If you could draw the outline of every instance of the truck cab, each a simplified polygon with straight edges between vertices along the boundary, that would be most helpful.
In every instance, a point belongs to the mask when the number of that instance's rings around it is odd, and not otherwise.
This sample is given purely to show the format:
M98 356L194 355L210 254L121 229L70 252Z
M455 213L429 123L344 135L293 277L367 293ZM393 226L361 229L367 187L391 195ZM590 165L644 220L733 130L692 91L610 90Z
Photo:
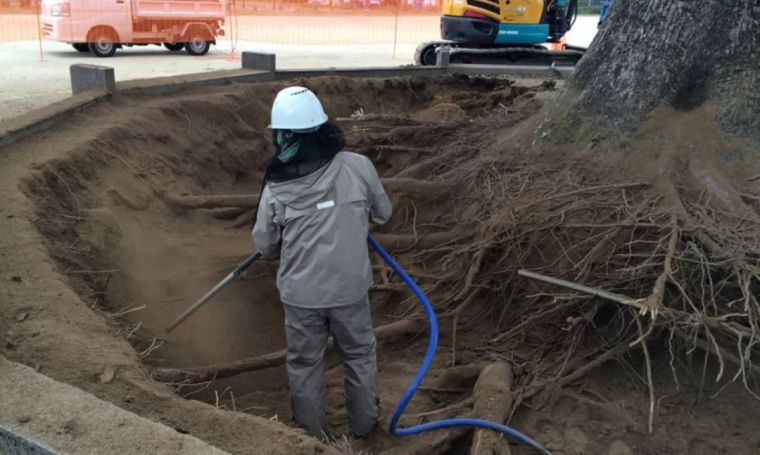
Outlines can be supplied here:
M72 44L76 50L91 53L99 57L112 56L119 47L151 44L162 45L173 51L184 49L191 55L205 55L218 36L224 36L223 26L226 14L226 4L221 0L42 0L40 20L44 39Z

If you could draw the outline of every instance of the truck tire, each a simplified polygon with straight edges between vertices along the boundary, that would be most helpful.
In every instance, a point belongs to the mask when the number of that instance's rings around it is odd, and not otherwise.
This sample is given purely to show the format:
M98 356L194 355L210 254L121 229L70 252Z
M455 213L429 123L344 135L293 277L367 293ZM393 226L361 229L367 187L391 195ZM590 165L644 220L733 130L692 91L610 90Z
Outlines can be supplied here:
M115 54L117 46L114 32L106 28L99 28L92 31L88 36L88 46L91 53L98 57L109 57Z
M185 50L189 55L200 56L207 54L210 49L211 44L207 37L208 33L204 30L198 29L194 29L189 32L187 36L187 40L184 44Z
M184 47L184 43L179 42L181 43L163 43L164 47L170 51L174 52L181 51Z
M81 52L89 52L89 48L87 43L73 43L72 46L76 51Z

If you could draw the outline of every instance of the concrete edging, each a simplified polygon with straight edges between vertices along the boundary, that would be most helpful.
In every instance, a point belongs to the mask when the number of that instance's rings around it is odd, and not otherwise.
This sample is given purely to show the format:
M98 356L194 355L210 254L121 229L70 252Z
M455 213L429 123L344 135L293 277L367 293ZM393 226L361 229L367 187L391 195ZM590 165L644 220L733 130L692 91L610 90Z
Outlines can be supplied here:
M22 435L21 435L10 429L4 427L0 422L0 453L7 455L56 455L54 451L35 442Z
M73 455L99 453L170 453L216 455L225 455L229 453L195 437L181 433L170 427L118 407L78 388L52 379L31 368L8 360L0 355L0 389L4 392L0 397L0 453L40 455L65 454Z
M34 110L0 124L0 147L13 143L22 138L37 132L46 130L70 115L102 101L111 96L111 92L104 90L92 90L75 95L54 103L41 109Z

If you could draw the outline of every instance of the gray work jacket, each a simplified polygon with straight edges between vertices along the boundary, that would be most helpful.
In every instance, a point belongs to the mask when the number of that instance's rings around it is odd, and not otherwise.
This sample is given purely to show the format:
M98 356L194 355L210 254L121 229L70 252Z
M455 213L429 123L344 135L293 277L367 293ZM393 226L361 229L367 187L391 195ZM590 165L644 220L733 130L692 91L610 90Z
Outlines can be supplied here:
M347 305L362 300L372 283L372 272L367 246L368 223L383 224L390 218L393 209L372 163L367 157L349 152L339 152L329 164L306 176L285 182L268 182L262 193L252 237L258 251L267 257L280 257L277 285L283 303L304 308L327 308Z

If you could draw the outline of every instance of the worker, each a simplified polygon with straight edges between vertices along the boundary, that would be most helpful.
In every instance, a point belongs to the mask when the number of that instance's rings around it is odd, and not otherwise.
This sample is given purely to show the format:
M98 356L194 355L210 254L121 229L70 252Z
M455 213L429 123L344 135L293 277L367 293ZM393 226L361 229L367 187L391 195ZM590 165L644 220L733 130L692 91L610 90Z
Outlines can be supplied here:
M287 349L286 361L293 416L296 423L316 438L329 435L324 405L324 359L328 338L331 333L344 367L347 411L351 433L358 438L366 437L378 422L379 407L375 341L367 292L373 281L366 240L370 223L383 224L391 217L391 205L372 162L365 156L345 151L343 131L330 121L316 95L304 87L290 87L278 92L272 107L271 126L276 151L267 168L252 236L257 249L265 256L279 259L277 285L284 308Z

